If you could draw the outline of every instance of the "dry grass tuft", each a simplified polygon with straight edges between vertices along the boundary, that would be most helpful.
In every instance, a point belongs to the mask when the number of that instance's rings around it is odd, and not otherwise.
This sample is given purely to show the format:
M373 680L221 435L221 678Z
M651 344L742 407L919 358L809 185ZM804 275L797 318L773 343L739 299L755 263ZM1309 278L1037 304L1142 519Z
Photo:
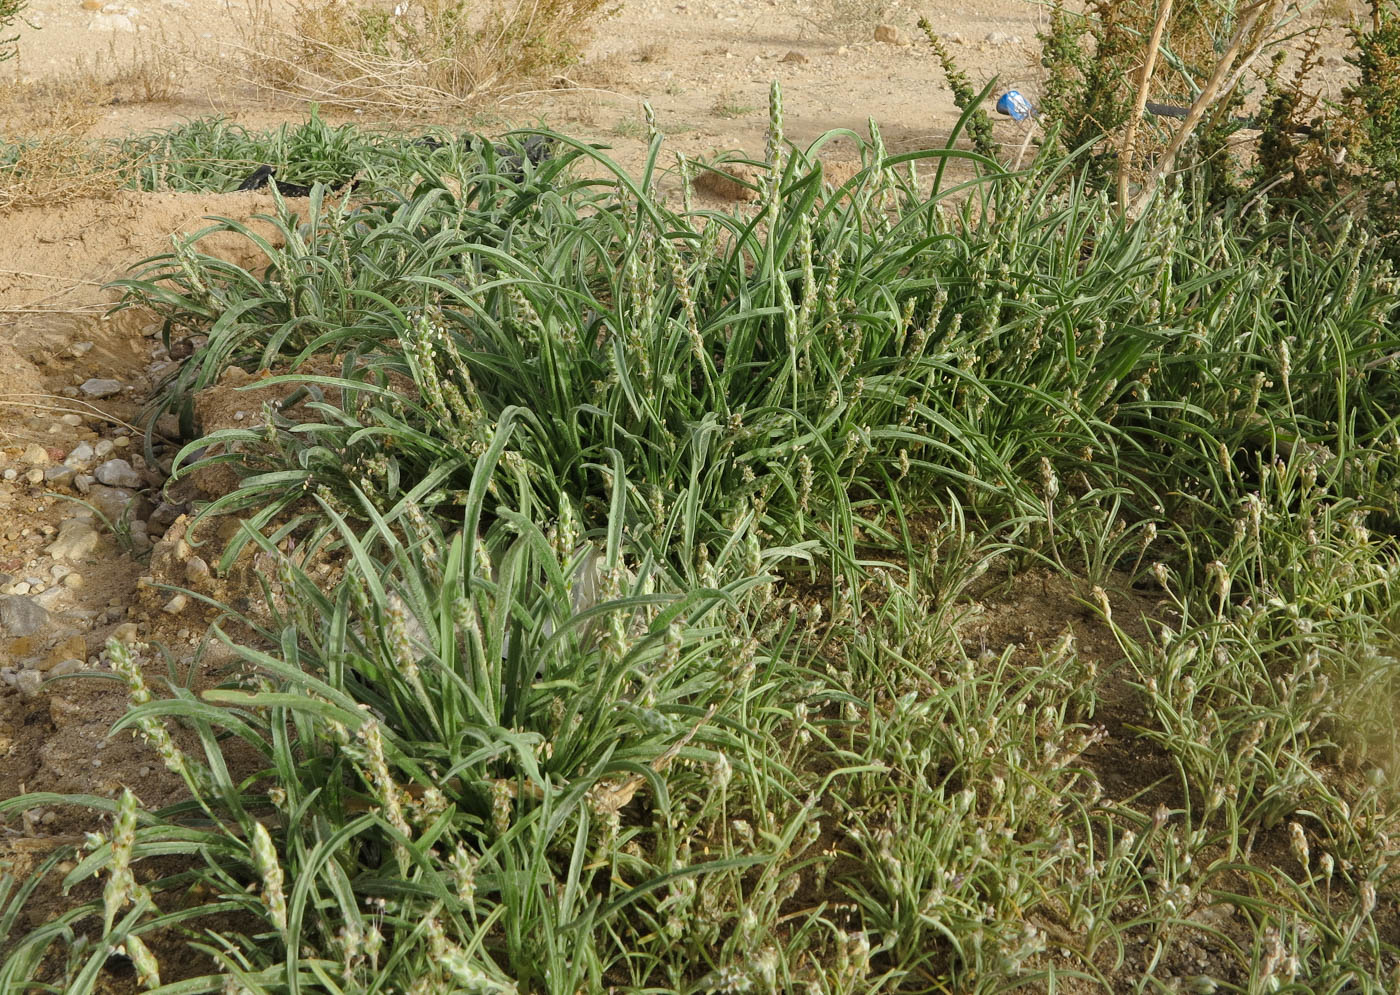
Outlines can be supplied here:
M7 139L0 147L0 212L36 205L53 206L84 197L109 196L118 188L131 162L119 163L111 151L86 137L106 106L118 103L152 103L173 100L185 82L187 59L161 36L141 40L134 49L123 53L116 47L76 61L68 73L32 82L11 81L0 86L0 131Z
M876 26L883 22L890 13L893 3L888 0L813 0L803 6L801 18L821 33L849 40L870 40Z
M552 79L578 59L595 22L606 14L607 0L493 0L485 5L456 0L295 0L288 18L262 0L247 23L241 45L247 57L238 69L242 80L294 98L391 114L410 114L470 105Z

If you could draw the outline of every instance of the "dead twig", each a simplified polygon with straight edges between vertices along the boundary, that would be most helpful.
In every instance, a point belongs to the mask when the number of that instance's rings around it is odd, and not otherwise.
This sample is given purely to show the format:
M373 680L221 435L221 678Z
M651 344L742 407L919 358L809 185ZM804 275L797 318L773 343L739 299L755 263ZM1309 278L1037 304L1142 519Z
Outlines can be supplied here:
M1255 28L1264 12L1277 10L1283 0L1257 0L1244 9L1242 18L1226 50L1217 63L1212 75L1191 107L1169 146L1150 170L1138 195L1127 212L1130 217L1138 216L1154 196L1161 179L1171 171L1178 156L1206 114L1220 97L1231 92L1245 72L1262 50L1270 31L1255 32ZM1245 57L1240 59L1241 51L1250 38L1256 39Z
M1138 85L1138 91L1133 112L1128 121L1120 157L1117 181L1119 209L1125 211L1128 205L1128 190L1130 169L1135 152L1136 130L1146 109L1148 94L1163 33L1171 12L1174 0L1162 0L1146 52Z

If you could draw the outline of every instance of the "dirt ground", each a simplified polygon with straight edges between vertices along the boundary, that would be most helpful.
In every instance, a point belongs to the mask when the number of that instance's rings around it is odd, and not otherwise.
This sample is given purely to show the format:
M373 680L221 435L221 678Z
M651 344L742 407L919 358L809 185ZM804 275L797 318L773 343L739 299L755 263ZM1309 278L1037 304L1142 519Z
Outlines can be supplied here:
M186 195L109 191L62 206L29 208L4 214L0 269L0 800L37 790L114 796L129 785L148 806L173 798L179 786L128 733L107 734L126 706L126 689L112 673L102 646L113 636L139 648L151 679L213 680L213 662L196 656L212 613L198 602L159 587L159 581L201 588L215 555L181 541L188 493L163 491L175 446L145 451L134 425L151 387L171 363L149 314L107 311L120 295L106 284L214 214L246 219L273 206L266 194ZM817 30L818 0L627 0L598 33L579 76L589 83L505 100L471 123L500 130L539 122L613 145L621 162L636 165L644 156L641 103L650 101L673 149L697 156L728 150L762 153L769 83L782 81L788 138L803 145L834 127L863 131L874 116L892 150L941 143L960 114L913 22L925 11L977 87L993 76L1034 98L1040 84L1036 36L1046 8L1023 0L898 4L841 39ZM306 107L279 102L238 82L249 5L231 0L139 0L102 4L97 0L33 0L19 42L21 59L0 67L0 76L33 83L67 78L96 80L86 101L94 136L117 136L216 112L253 127L304 118ZM17 868L101 825L96 814L38 807L0 819L0 862ZM1340 88L1346 71L1335 48L1325 53L1324 78ZM1023 126L1000 118L1000 139L1020 145ZM1020 625L1054 634L1053 618ZM874 40L879 25L894 27L894 41ZM10 117L12 132L43 123ZM120 534L82 503L97 506Z

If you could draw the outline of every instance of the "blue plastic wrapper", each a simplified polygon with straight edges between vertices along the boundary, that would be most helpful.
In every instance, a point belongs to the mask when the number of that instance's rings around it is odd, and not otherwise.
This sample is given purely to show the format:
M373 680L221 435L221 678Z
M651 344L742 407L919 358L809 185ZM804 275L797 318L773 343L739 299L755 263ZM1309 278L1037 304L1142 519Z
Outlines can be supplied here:
M1018 90L1009 90L997 100L995 107L998 112L1017 121L1022 121L1033 115L1034 109L1030 102Z

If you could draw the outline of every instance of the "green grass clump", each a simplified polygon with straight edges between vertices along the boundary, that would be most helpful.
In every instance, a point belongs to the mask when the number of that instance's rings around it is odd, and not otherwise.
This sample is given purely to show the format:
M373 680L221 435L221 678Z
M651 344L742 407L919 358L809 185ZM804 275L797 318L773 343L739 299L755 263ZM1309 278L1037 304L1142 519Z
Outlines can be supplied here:
M330 126L314 108L306 121L296 126L286 125L267 131L252 131L220 117L194 119L179 126L108 143L107 154L119 163L128 186L147 191L198 192L232 192L261 164L275 167L277 180L305 187L319 182L335 189L357 179L364 183L410 184L427 161L474 159L477 150L488 144L484 139L439 133L436 140L441 148L425 143L422 137L367 132L352 125Z
M662 138L635 177L583 142L550 134L560 154L536 166L401 153L410 190L383 182L340 199L319 188L297 214L281 202L269 238L225 220L123 281L129 303L155 308L171 335L208 336L157 395L156 410L191 414L193 397L235 365L288 392L252 426L189 439L186 455L237 469L241 485L202 510L248 516L224 562L261 557L265 608L224 627L247 676L197 696L179 682L155 697L129 650L107 651L132 688L134 728L185 778L191 799L156 813L121 800L32 796L0 803L0 811L72 803L114 813L64 881L100 875L104 897L6 944L5 990L89 991L117 946L152 980L171 942L192 944L210 966L155 990L175 992L998 991L1021 987L1140 991L1386 990L1400 962L1395 900L1397 628L1397 295L1381 246L1344 218L1214 210L1189 186L1160 196L1135 222L1073 178L1081 162L1044 156L1022 174L950 147L890 157L875 130L859 144L866 168L837 191L824 182L817 152L785 144L777 92L754 207L704 212L656 197ZM977 627L996 605L1037 585L1053 625L1010 639ZM213 231L244 236L266 265L238 268L200 250ZM10 886L6 929L28 893Z

